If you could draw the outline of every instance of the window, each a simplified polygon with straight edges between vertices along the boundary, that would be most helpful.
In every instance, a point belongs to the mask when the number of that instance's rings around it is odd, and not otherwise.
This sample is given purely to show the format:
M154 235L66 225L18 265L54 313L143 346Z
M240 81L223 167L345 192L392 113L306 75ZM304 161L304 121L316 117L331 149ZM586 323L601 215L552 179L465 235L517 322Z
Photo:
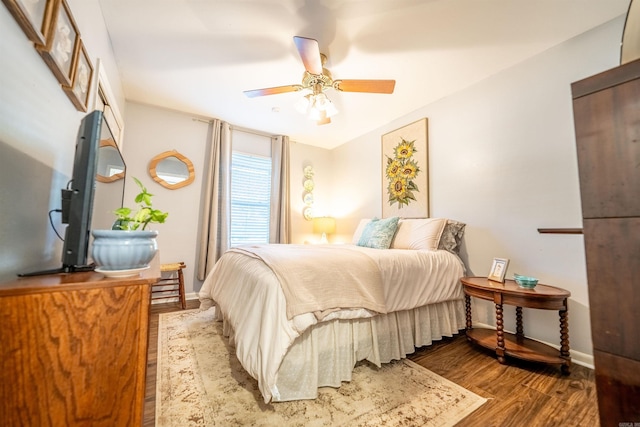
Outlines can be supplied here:
M271 158L233 150L232 154L231 167L231 220L230 243L231 247L247 244L269 243L270 207L271 185Z

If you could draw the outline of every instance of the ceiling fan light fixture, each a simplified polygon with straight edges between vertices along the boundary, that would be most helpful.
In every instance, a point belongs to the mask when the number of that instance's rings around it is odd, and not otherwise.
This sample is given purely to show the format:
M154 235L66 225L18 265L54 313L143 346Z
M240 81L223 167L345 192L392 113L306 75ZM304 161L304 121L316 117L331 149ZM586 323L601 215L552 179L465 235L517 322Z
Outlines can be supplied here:
M331 121L324 121L329 118L338 114L338 110L333 102L323 93L320 93L315 95L311 95L309 106L307 110L309 119L319 122L318 124L321 124L329 123ZM320 123L321 120L325 122Z
M337 114L338 113L338 109L336 108L334 103L327 98L327 102L325 106L325 112L327 117L331 117Z
M331 119L329 117L323 116L325 117L321 117L318 121L317 119L317 125L322 125L331 123Z
M309 94L307 95L302 97L294 104L294 108L299 112L306 115L308 113L310 106L312 103L311 97L314 95Z
M310 120L319 121L325 120L338 113L338 111L333 102L322 92L314 94L309 94L303 97L296 102L295 107L300 113L307 115Z
M317 121L320 120L323 116L326 117L326 113L322 110L319 109L315 107L315 104L312 104L309 110L308 117L311 120Z
M304 37L294 36L294 42L305 68L301 84L282 86L244 91L245 95L252 98L257 96L261 96L300 91L307 94L294 103L294 107L301 113L307 115L309 119L316 120L318 124L326 124L331 122L330 117L338 113L337 108L325 94L324 91L331 88L341 92L353 92L391 94L395 87L395 80L365 80L361 79L333 80L332 74L324 67L327 57L319 51L319 46L317 40Z

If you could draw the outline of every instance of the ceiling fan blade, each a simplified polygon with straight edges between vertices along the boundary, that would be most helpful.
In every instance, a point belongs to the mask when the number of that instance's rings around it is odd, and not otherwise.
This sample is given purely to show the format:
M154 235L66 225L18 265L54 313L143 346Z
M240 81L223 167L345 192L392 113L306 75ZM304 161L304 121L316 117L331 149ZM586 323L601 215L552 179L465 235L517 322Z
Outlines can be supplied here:
M334 80L333 87L337 90L348 92L355 92L378 93L390 94L393 93L395 85L395 80Z
M315 75L319 75L323 74L322 60L321 57L319 47L317 40L298 36L294 36L294 41L306 70L310 73Z
M278 94L290 92L296 92L304 88L300 85L286 85L288 86L283 86L268 88L252 90L245 91L243 92L246 96L251 98L259 96Z

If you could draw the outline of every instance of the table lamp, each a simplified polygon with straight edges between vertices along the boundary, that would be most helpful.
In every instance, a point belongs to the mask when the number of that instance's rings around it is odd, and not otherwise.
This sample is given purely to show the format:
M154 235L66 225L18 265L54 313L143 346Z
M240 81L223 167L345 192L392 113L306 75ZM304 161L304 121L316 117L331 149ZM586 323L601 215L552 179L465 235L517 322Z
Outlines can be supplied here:
M323 234L319 243L324 244L328 244L327 234L335 233L336 225L335 218L331 217L314 217L313 220L313 232Z

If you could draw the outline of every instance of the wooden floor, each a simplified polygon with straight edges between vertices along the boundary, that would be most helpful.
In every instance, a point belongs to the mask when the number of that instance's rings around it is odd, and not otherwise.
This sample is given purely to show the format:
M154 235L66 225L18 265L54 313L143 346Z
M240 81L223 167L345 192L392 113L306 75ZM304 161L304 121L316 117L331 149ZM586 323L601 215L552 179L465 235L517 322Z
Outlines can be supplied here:
M413 361L479 395L488 399L487 403L460 422L458 426L508 427L513 426L572 427L585 426L594 427L599 426L594 371L578 365L573 365L569 376L561 376L559 367L548 366L508 359L509 365L500 365L492 353L485 349L467 342L465 336L461 335L420 349L408 357ZM152 304L150 317L149 346L145 403L145 426L155 426L155 401L158 313L180 310L178 303ZM186 308L197 308L200 303L196 300L189 300Z

